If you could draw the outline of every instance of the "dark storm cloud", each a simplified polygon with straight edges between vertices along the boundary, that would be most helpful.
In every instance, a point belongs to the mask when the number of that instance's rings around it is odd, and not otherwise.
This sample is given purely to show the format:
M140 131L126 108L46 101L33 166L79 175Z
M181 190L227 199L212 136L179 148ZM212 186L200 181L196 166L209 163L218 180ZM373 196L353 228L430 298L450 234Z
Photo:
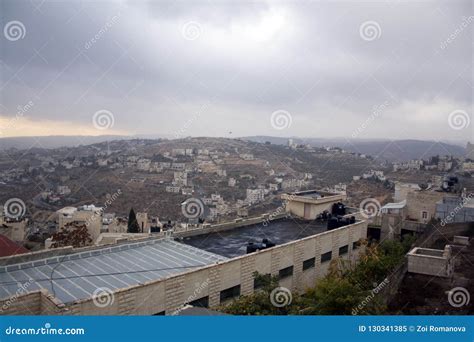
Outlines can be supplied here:
M15 116L17 106L34 99L36 105L27 115L32 121L45 119L88 125L95 111L105 108L114 114L116 128L133 133L172 134L186 126L186 135L224 135L230 130L237 135L267 134L314 136L348 136L384 103L384 111L359 136L370 137L466 139L472 135L473 124L462 130L452 130L448 124L449 112L462 109L472 116L472 6L470 1L376 2L218 2L112 1L54 2L2 1L2 27L14 19L22 22L26 29L25 38L13 42L1 37L1 116ZM292 117L292 126L285 130L275 130L270 123L271 113L280 109L288 111ZM375 39L360 32L361 24L369 22L375 30Z

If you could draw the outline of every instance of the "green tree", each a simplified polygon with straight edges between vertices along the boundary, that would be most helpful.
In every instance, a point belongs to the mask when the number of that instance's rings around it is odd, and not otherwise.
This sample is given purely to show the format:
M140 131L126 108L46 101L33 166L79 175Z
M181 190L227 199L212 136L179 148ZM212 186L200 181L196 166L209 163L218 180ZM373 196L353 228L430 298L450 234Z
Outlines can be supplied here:
M139 233L140 231L140 227L136 218L136 215L133 208L132 207L129 214L128 223L128 227L127 232L130 233Z
M256 285L258 283L258 289L252 295L242 296L238 299L227 305L220 308L220 310L230 314L239 315L287 315L296 313L299 307L299 296L292 294L291 302L281 307L275 306L272 302L272 291L278 287L278 277L267 274L263 275L256 272L253 274Z
M305 306L304 314L308 315L349 315L352 311L364 298L364 292L359 289L348 278L331 275L320 280L315 287L308 290L303 297L304 297L306 305Z

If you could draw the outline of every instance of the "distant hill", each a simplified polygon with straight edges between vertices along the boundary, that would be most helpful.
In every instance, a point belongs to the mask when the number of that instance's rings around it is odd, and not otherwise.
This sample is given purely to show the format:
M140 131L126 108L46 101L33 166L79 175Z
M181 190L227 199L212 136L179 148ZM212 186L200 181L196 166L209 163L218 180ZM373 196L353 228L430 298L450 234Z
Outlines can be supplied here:
M435 155L444 155L449 154L460 157L465 155L466 151L464 147L443 142L415 140L399 140L395 141L385 140L371 140L353 139L349 140L342 138L327 139L317 138L292 138L295 143L305 144L309 144L316 147L328 146L339 147L352 152L357 152L370 155L380 160L397 161L404 161L412 159L425 158ZM81 145L89 145L114 140L147 139L157 139L161 136L149 135L126 136L112 135L104 135L100 136L53 136L0 138L0 150L12 148L23 149L28 149L33 147L40 148L44 147L48 149L62 147L75 147ZM288 142L288 138L265 136L252 136L241 139L250 141L263 143L267 141L277 145L286 145Z
M103 135L101 136L49 136L27 137L9 137L0 139L0 150L12 148L23 149L28 149L32 147L49 149L63 147L75 147L81 145L87 145L114 140L131 139L132 137L113 135Z
M348 139L339 138L331 139L307 138L308 139L292 138L295 143L304 144L309 144L316 147L329 146L340 147L348 151L370 155L379 160L398 161L405 161L413 159L426 158L435 155L445 155L449 154L454 156L461 157L465 155L466 151L464 147L443 142L416 140L400 140L394 141L378 139L370 140ZM286 145L288 142L288 138L284 138L265 136L255 136L251 137L246 137L247 140L258 142L264 142L268 141L273 144Z

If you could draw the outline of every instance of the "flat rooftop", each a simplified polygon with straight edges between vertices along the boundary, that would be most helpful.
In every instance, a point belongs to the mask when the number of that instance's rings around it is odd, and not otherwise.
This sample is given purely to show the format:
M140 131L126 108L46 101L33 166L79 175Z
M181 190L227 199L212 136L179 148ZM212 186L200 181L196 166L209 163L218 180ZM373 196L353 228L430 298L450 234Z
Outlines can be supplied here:
M260 243L264 237L278 245L297 240L323 232L327 230L327 222L303 221L289 218L271 221L266 227L262 223L249 226L236 228L231 230L200 235L192 237L184 238L182 242L188 245L196 247L212 253L230 258L246 254L246 249L248 242Z
M100 248L89 251L42 259L0 267L0 298L6 298L14 296L21 284L30 293L44 288L64 303L68 303L93 297L95 291L101 288L115 290L151 281L157 280L192 269L212 264L227 258L171 240L158 239L123 244L105 248Z
M306 192L302 192L296 193L294 195L301 197L307 197L311 198L318 199L322 197L322 194L320 192L316 191L310 191Z

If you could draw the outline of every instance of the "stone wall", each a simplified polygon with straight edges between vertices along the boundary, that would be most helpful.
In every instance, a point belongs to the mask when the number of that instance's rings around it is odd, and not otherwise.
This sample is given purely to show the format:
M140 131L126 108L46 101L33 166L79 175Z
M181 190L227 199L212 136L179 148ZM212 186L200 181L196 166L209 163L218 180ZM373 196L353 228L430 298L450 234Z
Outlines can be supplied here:
M447 245L444 250L440 250L421 248L414 248L408 255L408 272L443 277L449 277L452 275L454 266L451 254L451 248Z
M409 219L414 220L421 222L429 222L431 218L434 218L436 213L436 205L446 194L442 192L428 191L410 191L407 196L407 214ZM422 215L423 211L427 213L427 217L423 219Z
M240 294L250 294L254 292L253 275L255 271L260 273L278 275L279 271L293 265L293 274L281 280L280 285L294 291L301 291L308 287L315 285L316 281L326 275L329 267L330 261L321 263L321 254L332 251L332 259L339 258L339 248L348 245L348 252L342 258L356 260L363 249L353 250L353 243L367 237L367 223L364 221L308 237L271 248L186 272L163 279L129 287L115 292L109 297L109 305L102 307L97 307L92 299L83 300L57 309L64 315L132 315L174 314L184 303L207 297L211 308L224 303L221 300L221 291L240 286ZM47 314L53 311L47 302L41 305L44 296L37 293L27 300L35 300L35 314ZM315 267L302 271L303 262L311 258L315 258ZM28 313L18 309L10 314ZM23 299L18 299L18 305L23 304Z

